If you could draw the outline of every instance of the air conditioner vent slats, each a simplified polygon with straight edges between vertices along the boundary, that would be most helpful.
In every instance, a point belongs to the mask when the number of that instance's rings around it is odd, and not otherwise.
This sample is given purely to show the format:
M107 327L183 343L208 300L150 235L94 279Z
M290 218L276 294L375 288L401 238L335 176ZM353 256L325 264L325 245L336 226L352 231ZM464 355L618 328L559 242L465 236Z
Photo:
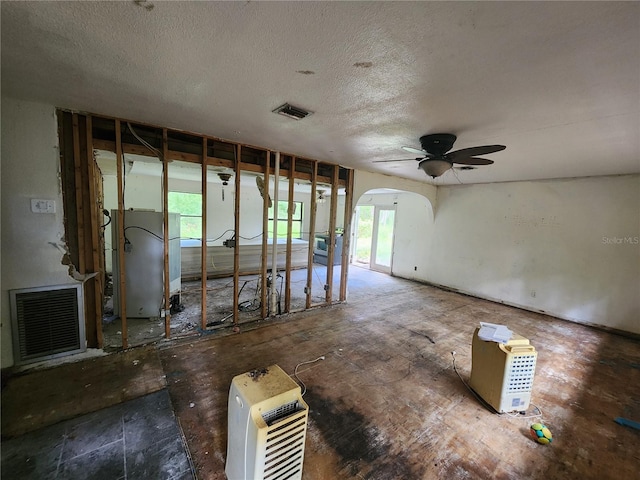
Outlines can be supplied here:
M246 374L235 376L230 387L228 409L228 432L227 459L225 469L228 478L263 480L302 480L305 440L309 408L302 398L300 386L276 364L259 371L264 372L258 379L248 380Z
M288 103L286 103L273 110L273 113L279 114L293 119L298 120L302 119L313 113L302 108L294 106Z

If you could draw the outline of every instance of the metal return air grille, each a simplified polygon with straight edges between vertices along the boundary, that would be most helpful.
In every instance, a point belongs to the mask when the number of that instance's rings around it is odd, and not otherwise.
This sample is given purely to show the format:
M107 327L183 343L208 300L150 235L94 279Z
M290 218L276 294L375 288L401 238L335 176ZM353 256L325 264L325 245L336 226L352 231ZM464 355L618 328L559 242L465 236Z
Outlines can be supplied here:
M508 366L508 370L507 374L508 382L507 393L530 392L532 389L535 371L536 357L535 355L522 355L518 356L514 356Z
M66 285L60 286L15 290L10 291L13 323L15 361L19 364L65 355L85 350L84 345L84 326L82 292L81 285Z
M264 473L264 480L284 480L301 478L302 473L307 411L303 410L271 426L267 434Z

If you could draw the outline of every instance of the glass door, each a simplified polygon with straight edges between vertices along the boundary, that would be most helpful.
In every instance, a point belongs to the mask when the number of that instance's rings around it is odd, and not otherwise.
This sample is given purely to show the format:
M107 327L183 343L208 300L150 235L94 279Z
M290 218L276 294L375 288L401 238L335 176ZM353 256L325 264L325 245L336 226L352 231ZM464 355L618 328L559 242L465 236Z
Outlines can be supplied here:
M393 242L395 218L395 207L379 206L375 206L375 220L373 224L371 258L370 269L386 273L391 273L391 266L393 247Z

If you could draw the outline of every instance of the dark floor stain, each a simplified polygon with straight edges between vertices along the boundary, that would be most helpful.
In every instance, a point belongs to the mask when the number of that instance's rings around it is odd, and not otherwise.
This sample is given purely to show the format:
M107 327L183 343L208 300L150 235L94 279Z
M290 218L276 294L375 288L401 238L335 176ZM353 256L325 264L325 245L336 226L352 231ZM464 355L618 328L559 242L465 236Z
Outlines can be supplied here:
M411 329L407 328L408 331L416 335L422 336L423 337L427 339L433 344L437 343L430 337L430 336L425 333Z
M376 426L370 424L366 417L352 408L342 399L330 399L322 395L322 390L315 389L306 391L305 399L309 406L309 414L325 440L336 452L340 456L342 468L346 468L354 475L367 466L373 467L366 478L373 480L401 479L422 478L421 467L417 465L412 465L406 456L401 453L395 453L392 445L384 436Z

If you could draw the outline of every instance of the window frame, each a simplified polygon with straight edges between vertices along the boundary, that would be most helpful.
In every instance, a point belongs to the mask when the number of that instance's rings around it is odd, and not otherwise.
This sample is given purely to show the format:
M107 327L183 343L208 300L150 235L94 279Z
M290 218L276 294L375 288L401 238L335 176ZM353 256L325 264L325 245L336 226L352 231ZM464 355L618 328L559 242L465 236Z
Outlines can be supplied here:
M300 201L292 201L296 205L295 212L292 216L292 227L291 231L292 235L292 239L303 239L303 225L304 217L303 213L304 207L304 202ZM287 238L288 234L288 215L283 218L278 217L278 233L280 232L280 225L284 225L284 230L282 234L276 234L276 238ZM273 231L273 224L275 209L273 206L268 209L268 233L267 231L268 238L274 238ZM280 205L284 204L288 210L289 200L279 200L278 203ZM297 230L299 236L294 236ZM298 225L298 230L294 227Z

